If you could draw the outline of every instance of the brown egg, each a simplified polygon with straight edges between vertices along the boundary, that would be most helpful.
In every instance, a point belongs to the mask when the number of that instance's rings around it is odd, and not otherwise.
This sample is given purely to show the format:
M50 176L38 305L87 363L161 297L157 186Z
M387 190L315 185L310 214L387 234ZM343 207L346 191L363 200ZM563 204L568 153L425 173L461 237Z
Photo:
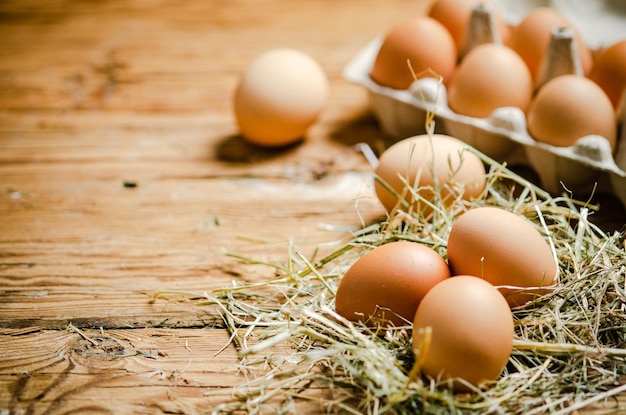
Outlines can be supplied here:
M428 246L416 242L398 241L378 246L361 257L350 267L341 280L336 295L335 304L337 313L350 320L365 322L370 325L393 325L397 326L410 324L421 300L431 288L450 276L449 269L444 259L434 250Z
M589 78L595 82L602 88L609 98L616 109L618 109L626 86L626 39L613 44L605 49L601 50L597 55L590 73Z
M534 79L538 78L539 71L541 63L549 47L553 29L569 27L575 32L577 48L583 73L588 75L592 62L592 57L589 49L584 43L582 38L572 23L564 16L554 9L546 7L538 7L527 13L519 24L512 28L509 45L525 61L529 68Z
M401 199L406 202L416 211L426 215L431 211L427 202L434 201L437 193L433 188L440 188L440 194L444 204L451 205L457 197L470 200L479 196L485 187L485 168L478 156L464 149L465 143L455 138L440 134L435 134L431 137L427 135L420 135L402 140L388 148L381 156L375 174L386 186L378 181L375 182L375 193L389 213L397 206L401 206L397 196L405 196ZM419 197L414 197L409 188ZM387 186L394 190L396 194L390 191Z
M460 114L475 117L488 117L495 109L503 107L517 107L525 111L532 97L533 81L530 72L521 58L509 48L503 45L493 44L484 44L471 50L461 62L449 84L448 93L448 104L451 109Z
M268 147L287 145L303 138L307 130L317 119L327 101L329 90L326 74L318 63L308 55L300 51L287 48L279 48L266 51L255 58L243 73L234 93L234 114L242 136L247 140L255 144Z
M548 288L556 283L557 265L550 246L536 228L523 218L511 212L495 207L479 207L464 213L453 225L449 234L447 251L448 259L453 275L472 275L482 278L499 288L511 306L518 306L548 292Z
M503 370L511 356L514 331L512 314L506 301L498 290L486 281L472 276L456 276L442 282L429 291L422 301L415 315L413 329L413 346L417 362L421 362L421 372L434 379L441 380L453 380L458 377L477 387L496 380ZM456 391L465 391L469 389L465 384L454 380L453 387ZM427 340L430 329L430 342Z
M425 16L406 20L393 27L385 36L381 45L370 73L371 78L379 84L396 89L407 89L415 80L411 71L411 67L419 79L436 76L427 72L430 70L443 77L444 84L455 68L457 54L457 50L451 35L440 23L433 19Z
M465 43L468 26L473 9L477 3L485 3L490 6L493 14L497 22L497 28L500 36L503 43L507 43L510 36L510 28L501 16L496 7L487 0L438 0L433 3L428 15L437 20L444 25L451 34L454 40L458 50L462 49Z
M585 77L573 75L563 75L552 79L541 87L532 101L527 112L527 124L529 132L533 138L539 141L556 146L571 146L584 136L597 134L606 138L613 150L616 146L617 134L617 124L615 110L609 98L598 85Z

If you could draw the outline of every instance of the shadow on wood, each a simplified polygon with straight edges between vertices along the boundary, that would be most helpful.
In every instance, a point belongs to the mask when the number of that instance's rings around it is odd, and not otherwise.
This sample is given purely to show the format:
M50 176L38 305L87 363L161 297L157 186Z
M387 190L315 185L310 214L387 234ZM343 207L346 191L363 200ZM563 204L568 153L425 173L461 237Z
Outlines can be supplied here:
M288 145L276 147L264 147L253 144L248 141L240 134L234 134L223 137L217 144L215 153L219 161L235 163L254 163L268 161L280 156L300 146L303 140Z

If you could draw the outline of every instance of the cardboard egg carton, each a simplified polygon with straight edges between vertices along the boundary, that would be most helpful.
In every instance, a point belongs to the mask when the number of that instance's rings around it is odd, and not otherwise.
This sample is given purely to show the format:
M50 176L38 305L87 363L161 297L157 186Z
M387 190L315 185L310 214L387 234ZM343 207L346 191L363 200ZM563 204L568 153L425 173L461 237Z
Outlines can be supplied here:
M424 78L417 80L406 90L398 90L379 85L370 78L369 74L383 40L380 36L367 43L344 68L343 75L348 81L365 87L368 92L370 105L385 134L397 140L424 132L428 113L435 114L436 131L457 137L498 162L529 165L538 174L542 188L554 193L560 193L565 189L587 192L593 190L614 193L626 207L626 126L622 126L615 153L611 149L608 140L601 136L595 135L581 137L575 145L568 147L559 147L536 141L528 132L525 115L521 109L513 107L497 108L488 118L475 118L456 113L448 107L446 87L435 78ZM559 71L574 73L578 68L569 68L561 62L553 60L554 66L546 70L547 77L556 76ZM626 121L626 105L622 105L618 120Z

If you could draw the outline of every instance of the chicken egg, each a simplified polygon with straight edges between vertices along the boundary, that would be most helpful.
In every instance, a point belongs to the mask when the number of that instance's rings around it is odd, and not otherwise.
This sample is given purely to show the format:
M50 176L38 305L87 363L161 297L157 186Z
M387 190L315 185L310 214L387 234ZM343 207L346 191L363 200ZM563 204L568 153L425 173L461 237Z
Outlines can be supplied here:
M554 9L547 7L537 7L528 12L518 24L512 28L510 39L508 45L525 61L529 68L534 79L537 80L541 64L547 53L550 43L553 29L560 28L569 28L574 31L577 49L583 74L588 74L592 64L592 57L591 52L574 26L567 18Z
M453 137L441 134L423 134L399 141L382 153L375 171L376 176L380 179L374 182L376 195L389 213L405 201L415 211L426 215L430 212L429 203L435 200L436 194L440 195L443 202L449 206L457 198L468 200L478 197L485 188L485 167L478 156L466 150L465 145L462 141Z
M506 23L495 6L486 0L437 0L432 5L428 13L428 15L443 24L451 34L459 51L464 48L468 31L468 27L471 17L473 9L478 3L484 3L490 8L497 24L498 33L503 43L507 43L510 35L510 28Z
M503 45L490 43L478 46L471 50L461 62L449 84L448 93L448 103L451 109L460 114L475 117L488 117L495 109L503 107L516 107L525 111L532 97L533 85L532 77L523 60L511 49Z
M459 378L476 387L480 387L497 379L505 367L511 355L514 332L513 317L507 302L499 291L485 280L472 276L454 276L440 283L430 290L423 299L418 308L413 321L413 349L421 368L422 373L436 380L449 380L453 382L453 389L457 391L466 391L470 389L465 383L458 381Z
M320 65L308 55L300 51L288 48L279 48L267 51L255 58L242 75L234 95L234 112L241 134L249 141L260 146L283 146L302 139L307 130L317 119L327 100L329 89L327 77Z
M397 326L410 324L421 300L432 287L450 276L450 272L446 262L434 249L420 243L407 241L398 241L384 244L372 249L357 260L342 277L336 294L335 305L337 313L349 320L360 321L373 325L386 325L391 324Z
M384 37L370 72L370 77L379 84L396 89L407 89L414 81L413 71L418 79L425 77L435 77L429 70L443 77L444 84L456 66L457 49L449 32L437 21L426 16L421 16L414 18L408 19L392 27Z
M470 275L482 278L500 289L511 306L519 306L547 292L555 284L557 275L557 263L548 243L535 227L525 219L511 212L495 207L480 207L469 210L458 218L452 226L448 239L447 256L453 275Z
M588 135L599 135L607 139L612 149L615 149L617 138L617 123L615 110L609 98L597 84L585 77L574 75L564 75L553 78L541 87L531 102L527 112L527 124L529 132L533 138L539 141L556 146L572 146L581 138Z
M594 61L589 77L601 87L610 99L616 109L618 109L626 88L626 40L622 40L611 45L598 53Z

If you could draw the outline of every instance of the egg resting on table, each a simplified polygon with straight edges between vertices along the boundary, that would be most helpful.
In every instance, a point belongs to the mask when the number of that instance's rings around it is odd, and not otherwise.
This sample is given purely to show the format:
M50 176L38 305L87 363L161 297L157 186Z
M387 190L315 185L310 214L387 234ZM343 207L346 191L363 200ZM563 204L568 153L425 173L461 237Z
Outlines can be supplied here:
M278 48L266 51L254 59L243 73L234 94L234 112L238 126L243 137L254 144L271 147L287 145L302 139L311 125L316 121L326 103L329 93L328 81L325 73L319 64L308 55L298 50L286 48Z

